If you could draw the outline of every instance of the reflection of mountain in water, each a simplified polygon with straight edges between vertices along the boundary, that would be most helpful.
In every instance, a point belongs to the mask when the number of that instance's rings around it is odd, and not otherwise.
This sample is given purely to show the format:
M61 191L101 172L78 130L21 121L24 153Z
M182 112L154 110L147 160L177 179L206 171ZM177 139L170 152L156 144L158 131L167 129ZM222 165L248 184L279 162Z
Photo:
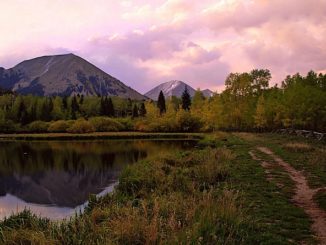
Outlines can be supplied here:
M0 196L11 194L29 203L33 203L69 207L75 207L85 202L91 193L96 194L100 192L111 183L117 180L119 172L128 164L131 164L146 157L163 152L180 149L184 143L177 141L168 142L158 141L127 141L57 142L0 142Z

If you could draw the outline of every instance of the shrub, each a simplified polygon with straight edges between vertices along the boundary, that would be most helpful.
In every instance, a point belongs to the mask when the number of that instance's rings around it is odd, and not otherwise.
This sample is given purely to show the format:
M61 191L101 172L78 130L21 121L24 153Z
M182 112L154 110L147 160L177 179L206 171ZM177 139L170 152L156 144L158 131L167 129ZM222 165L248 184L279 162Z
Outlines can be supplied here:
M134 124L132 119L130 118L117 118L116 121L120 123L123 127L121 130L127 131L131 131L134 130Z
M121 123L116 121L116 120L106 117L92 117L94 118L90 118L89 121L94 127L97 132L102 132L119 131L123 129L124 127Z
M200 118L193 116L190 112L182 110L179 110L176 117L178 127L180 131L185 132L192 132L199 131L203 125L202 120L201 122Z
M67 132L72 133L86 133L95 132L95 128L94 127L90 122L85 120L86 119L77 119L72 125L72 126L67 129Z
M67 130L71 125L70 123L69 125L69 122L63 120L59 120L59 121L52 122L49 127L48 130L50 132L66 132Z
M144 119L138 119L140 120L135 120L134 129L134 130L144 132L149 131L148 129L148 125L146 120Z
M135 130L139 131L154 132L175 132L179 131L179 129L175 119L175 117L165 116L167 115L163 115L160 117L154 119L156 120L148 119L140 119L135 122Z
M15 124L14 122L10 120L4 121L0 120L0 132L3 133L12 133L18 131L19 131L19 125Z
M47 132L47 131L49 124L47 122L41 121L35 121L31 123L27 126L27 127L29 131L37 133Z

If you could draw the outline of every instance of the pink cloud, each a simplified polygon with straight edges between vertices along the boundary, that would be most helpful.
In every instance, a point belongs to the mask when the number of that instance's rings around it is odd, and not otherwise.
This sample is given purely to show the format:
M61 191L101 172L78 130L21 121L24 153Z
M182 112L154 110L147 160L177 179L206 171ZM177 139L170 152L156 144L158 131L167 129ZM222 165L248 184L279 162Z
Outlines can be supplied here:
M179 79L191 83L194 87L209 88L221 88L228 72L240 72L257 68L266 68L272 71L274 82L279 82L288 74L299 72L304 73L311 69L325 72L326 48L326 0L309 1L285 0L227 0L219 1L213 0L191 1L182 0L128 1L98 0L95 5L91 0L54 1L46 0L32 0L22 5L23 0L0 1L2 12L0 16L0 28L2 32L0 39L0 66L10 67L24 59L40 55L57 54L61 52L75 52L129 85L143 92L162 82L172 79Z

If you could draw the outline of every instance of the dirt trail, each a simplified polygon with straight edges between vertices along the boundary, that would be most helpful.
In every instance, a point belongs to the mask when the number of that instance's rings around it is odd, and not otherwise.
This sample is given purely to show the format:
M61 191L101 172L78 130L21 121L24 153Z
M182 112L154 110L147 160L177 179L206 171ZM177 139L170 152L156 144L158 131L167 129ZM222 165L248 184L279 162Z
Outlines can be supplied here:
M294 182L296 187L295 194L293 197L293 199L296 205L304 209L313 222L312 226L312 230L315 234L322 245L326 245L326 212L320 208L314 200L313 197L321 188L315 189L310 188L304 175L299 171L298 171L275 154L269 149L265 147L256 147L259 151L272 157L276 163L282 167L288 173L290 177ZM269 173L267 168L271 168L272 164L260 159L251 151L250 154L254 160L259 160L267 173Z

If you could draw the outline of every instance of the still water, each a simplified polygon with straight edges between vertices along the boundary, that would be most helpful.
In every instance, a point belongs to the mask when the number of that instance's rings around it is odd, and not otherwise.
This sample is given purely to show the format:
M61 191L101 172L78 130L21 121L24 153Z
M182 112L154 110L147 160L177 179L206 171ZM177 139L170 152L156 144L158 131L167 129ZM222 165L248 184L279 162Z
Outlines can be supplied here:
M86 204L90 194L103 195L111 191L116 184L120 173L127 165L133 164L142 159L154 157L160 154L179 151L183 149L189 149L195 145L195 141L175 140L161 140L157 141L151 140L105 140L101 141L41 141L37 142L17 141L0 141L0 219L27 208L38 215L52 219L60 219L68 217L82 210Z

